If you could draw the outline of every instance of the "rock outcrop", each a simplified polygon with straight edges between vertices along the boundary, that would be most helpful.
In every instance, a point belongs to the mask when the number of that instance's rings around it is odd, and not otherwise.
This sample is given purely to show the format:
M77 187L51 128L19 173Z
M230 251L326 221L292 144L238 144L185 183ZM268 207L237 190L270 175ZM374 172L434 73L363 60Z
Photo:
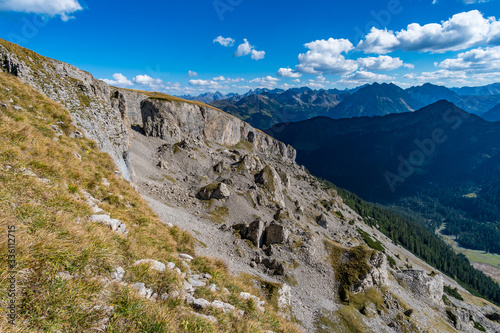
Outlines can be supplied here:
M289 161L294 161L296 156L295 149L274 139L237 118L211 107L158 99L146 99L141 102L141 108L143 128L146 135L161 138L169 143L176 143L187 137L210 141L227 146L233 146L243 141L250 143L256 152L269 156L278 155Z
M439 274L433 274L429 275L423 271L413 270L404 270L396 272L395 276L397 279L416 295L426 297L436 304L442 305L442 301L444 281L443 277Z
M387 259L385 254L381 252L375 251L371 256L368 261L370 267L370 271L366 276L362 278L354 285L353 290L354 293L357 293L365 291L370 288L375 286L380 287L387 286L388 282Z

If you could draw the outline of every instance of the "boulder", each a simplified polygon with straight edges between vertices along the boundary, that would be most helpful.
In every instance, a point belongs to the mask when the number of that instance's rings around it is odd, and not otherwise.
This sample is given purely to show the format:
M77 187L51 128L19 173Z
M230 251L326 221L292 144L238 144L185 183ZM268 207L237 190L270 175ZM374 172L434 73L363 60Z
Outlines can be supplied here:
M285 271L285 270L284 266L282 262L277 260L278 259L274 259L265 258L262 262L267 269L273 270L275 275L284 275Z
M150 259L141 259L143 260L139 260L134 263L134 266L145 264L149 265L149 268L155 270L159 272L164 272L166 267L165 264L162 263L156 260Z
M106 225L110 227L112 231L123 234L128 234L128 230L126 229L126 225L121 221L116 219L112 219L107 215L104 214L100 215L94 215L89 218L93 222L101 223Z
M285 243L288 238L289 234L288 229L283 226L275 223L271 223L265 230L265 236L264 243L267 247L268 246L272 244L281 244Z
M111 279L117 281L121 281L123 278L125 274L125 270L120 266L119 266L114 269L114 270L111 274Z
M261 246L261 243L262 235L264 231L264 223L259 219L257 219L249 224L246 234L245 238L249 240L253 243L254 246L259 247Z
M149 288L146 288L144 283L136 283L131 286L137 292L139 296L144 298L147 299L151 298L151 297L153 294L153 290Z
M285 204L283 192L283 188L281 183L281 179L276 171L272 166L266 165L259 173L255 175L255 183L259 184L265 188L272 196L272 200L284 208Z
M248 155L244 155L241 160L237 163L237 167L243 170L252 171L256 171L261 169L262 168L262 164L257 159L253 157Z
M203 200L216 199L220 200L229 198L229 197L231 193L229 188L225 183L221 182L217 183L213 183L206 186L202 188L198 191L197 196L198 198Z
M317 217L316 220L317 224L326 229L327 228L327 224L328 222L325 214L322 213L322 214Z
M213 166L213 171L217 173L221 173L228 169L227 165L223 162L222 161Z
M182 253L180 253L179 256L179 258L186 260L193 260L194 258L190 255Z

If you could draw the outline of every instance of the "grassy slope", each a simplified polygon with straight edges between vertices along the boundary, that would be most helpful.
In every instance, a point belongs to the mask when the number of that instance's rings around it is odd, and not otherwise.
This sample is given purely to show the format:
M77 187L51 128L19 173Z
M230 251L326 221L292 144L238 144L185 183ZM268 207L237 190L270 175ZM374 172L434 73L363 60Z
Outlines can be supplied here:
M70 138L76 129L71 123L69 113L60 105L50 100L12 76L0 72L0 102L5 101L6 106L0 106L0 226L2 233L0 240L0 251L6 254L7 246L6 230L8 226L15 225L17 242L17 289L18 318L15 327L8 325L4 312L8 286L7 256L0 256L0 332L82 332L91 331L98 321L106 316L103 311L91 310L95 305L113 305L116 311L109 321L108 332L260 332L268 329L277 332L293 332L297 329L278 315L269 304L264 314L258 313L252 304L239 300L236 295L243 290L258 294L257 290L249 286L248 277L231 277L222 262L208 258L196 258L192 263L192 270L211 273L215 284L229 289L230 295L211 294L207 289L198 291L203 297L231 302L246 313L244 319L240 320L212 309L203 311L217 317L220 323L214 324L194 316L181 301L151 302L140 298L128 288L113 284L106 286L99 279L109 276L113 268L119 265L127 272L123 281L128 283L143 282L159 294L178 289L182 281L174 272L156 273L132 265L135 260L149 258L163 262L174 261L181 267L177 252L193 253L193 237L176 227L170 228L163 225L141 197L123 180L114 175L115 167L110 157L100 151L92 140ZM100 206L114 218L122 220L130 231L128 237L119 236L104 226L87 221L90 211L84 200L81 190L87 191L102 202ZM64 133L55 141L55 133L49 126L57 123ZM69 280L57 279L56 274L64 271L68 272L74 277ZM36 176L24 175L22 167L31 170ZM108 179L112 186L108 187L102 185L102 178Z

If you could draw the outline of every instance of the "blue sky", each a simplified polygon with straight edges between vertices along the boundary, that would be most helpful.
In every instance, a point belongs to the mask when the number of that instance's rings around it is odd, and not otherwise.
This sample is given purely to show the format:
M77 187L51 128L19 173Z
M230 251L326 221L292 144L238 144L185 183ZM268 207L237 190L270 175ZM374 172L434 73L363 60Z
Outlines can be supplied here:
M224 0L144 1L42 0L0 0L0 37L29 48L43 55L73 64L114 85L139 89L156 90L178 95L187 93L196 95L205 91L242 92L259 87L282 88L307 85L312 88L346 88L374 82L393 82L403 87L430 82L449 86L480 85L500 81L500 0L430 0L336 1L318 0L300 1Z

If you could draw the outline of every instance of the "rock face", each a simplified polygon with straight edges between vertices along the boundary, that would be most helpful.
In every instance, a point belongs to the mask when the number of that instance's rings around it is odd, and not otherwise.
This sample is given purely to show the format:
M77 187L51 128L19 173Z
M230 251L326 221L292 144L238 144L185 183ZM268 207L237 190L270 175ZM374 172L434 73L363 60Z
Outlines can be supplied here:
M381 287L388 284L387 258L384 253L376 251L371 256L368 262L371 268L367 276L361 279L354 285L353 292L356 293L362 292L372 287L376 286Z
M243 141L249 142L257 152L270 156L278 154L285 160L294 161L296 156L294 149L253 128L237 118L215 109L199 105L154 99L148 99L141 102L141 109L144 131L147 136L158 137L169 143L179 142L185 136L212 141L222 145L233 146ZM252 139L251 143L248 138Z
M113 107L110 100L111 92L110 88L105 82L95 79L92 75L73 66L59 61L43 57L31 51L23 49L5 41L0 41L0 57L2 70L16 76L50 98L60 103L68 109L76 125L84 129L87 137L95 140L103 151L110 154L123 177L128 180L133 180L133 173L128 158L128 153L130 142L127 116L121 114L119 110Z
M424 271L410 270L404 270L402 271L398 271L395 275L396 278L410 289L414 294L429 298L432 301L437 304L442 305L443 288L444 284L444 280L442 276L438 274L434 275L427 275Z

